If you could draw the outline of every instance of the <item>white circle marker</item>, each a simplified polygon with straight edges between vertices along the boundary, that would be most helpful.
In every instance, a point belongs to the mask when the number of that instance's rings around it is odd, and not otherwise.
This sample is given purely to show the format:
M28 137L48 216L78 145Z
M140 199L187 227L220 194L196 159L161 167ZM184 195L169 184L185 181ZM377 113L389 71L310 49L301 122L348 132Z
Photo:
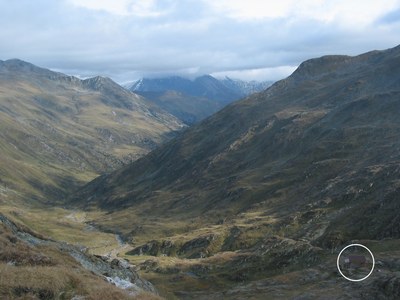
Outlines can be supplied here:
M359 282L364 280L368 278L372 273L374 269L375 265L375 259L372 252L365 246L361 244L351 244L342 249L337 258L337 267L341 275L346 279L353 282ZM339 261L341 255L348 247L361 247L367 250L371 256L372 258L372 267L369 273L364 277L360 279L352 279L348 277L343 274L340 268Z

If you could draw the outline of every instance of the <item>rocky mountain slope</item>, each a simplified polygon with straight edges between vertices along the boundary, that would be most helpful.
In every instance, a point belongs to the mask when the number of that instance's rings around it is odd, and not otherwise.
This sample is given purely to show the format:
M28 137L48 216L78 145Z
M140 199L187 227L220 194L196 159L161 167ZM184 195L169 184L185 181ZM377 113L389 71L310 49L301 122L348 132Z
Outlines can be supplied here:
M0 269L2 276L0 283L0 298L5 299L160 299L154 287L148 282L139 277L134 267L125 261L116 259L110 260L105 257L90 255L84 249L65 243L60 243L37 234L25 226L14 222L4 215L0 213Z
M2 154L0 158L0 202L11 202L17 199L57 201L63 195L77 185L88 181L101 173L108 172L134 160L153 149L185 127L179 120L140 96L127 91L108 78L98 77L83 80L38 67L26 62L14 59L0 62L0 147Z
M265 91L230 105L173 140L130 165L110 174L101 176L87 185L71 198L75 204L111 210L110 214L97 220L97 225L123 233L135 249L126 256L135 261L143 255L153 256L154 263L142 265L152 270L154 279L165 284L165 278L180 278L180 283L166 284L171 294L185 298L219 298L232 292L232 299L272 295L286 299L298 295L309 298L331 290L333 298L396 299L395 285L400 281L391 264L399 257L395 245L400 237L398 209L400 146L400 46L386 51L374 51L357 56L327 56L306 61L289 77L276 83ZM335 259L342 246L359 240L376 251L380 265L380 274L371 277L362 289L356 291L336 272ZM176 258L173 264L163 256Z
M249 82L227 78L220 80L209 75L205 75L191 80L177 76L153 79L144 78L133 83L126 87L130 90L144 96L172 114L188 124L193 124L216 112L229 103L254 93L265 89L273 83L271 82L257 82L253 81Z

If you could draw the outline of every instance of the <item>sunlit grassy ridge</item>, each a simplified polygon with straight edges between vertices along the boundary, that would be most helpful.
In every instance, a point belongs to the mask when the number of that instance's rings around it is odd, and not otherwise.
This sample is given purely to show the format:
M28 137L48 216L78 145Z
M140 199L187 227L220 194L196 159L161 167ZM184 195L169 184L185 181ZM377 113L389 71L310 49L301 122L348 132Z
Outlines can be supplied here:
M141 97L125 90L109 79L98 77L82 81L76 78L42 69L18 60L1 62L0 71L0 150L2 154L0 158L0 174L1 200L7 202L24 199L31 203L33 199L49 202L57 202L69 191L104 172L108 172L143 155L168 138L173 132L181 129L183 124L167 113L148 103Z

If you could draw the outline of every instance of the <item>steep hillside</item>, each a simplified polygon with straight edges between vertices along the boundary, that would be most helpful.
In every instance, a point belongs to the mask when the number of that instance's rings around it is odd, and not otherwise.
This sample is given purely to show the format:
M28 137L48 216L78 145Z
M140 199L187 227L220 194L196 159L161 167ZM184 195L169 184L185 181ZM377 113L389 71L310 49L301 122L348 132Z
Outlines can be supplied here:
M154 79L143 78L126 87L130 90L146 97L187 124L194 124L219 110L229 103L259 91L266 89L272 83L268 82L247 82L239 80L234 80L227 78L223 80L219 80L209 75L205 75L192 80L186 79L178 76Z
M77 204L91 208L100 207L113 212L97 220L98 226L123 233L135 248L126 256L138 262L141 254L154 257L153 277L166 286L170 293L188 299L195 296L201 299L219 298L228 293L232 299L270 295L287 299L296 295L311 297L313 292L331 293L332 297L375 299L382 298L396 299L397 292L392 288L400 279L393 271L394 261L399 254L395 246L400 236L398 209L400 145L400 46L386 51L374 51L358 56L327 56L306 61L288 78L278 82L265 91L233 104L136 162L117 171L97 178L70 198ZM338 275L335 264L336 255L345 244L361 241L378 253L380 271L357 290L352 290L348 282ZM176 273L181 274L185 284L172 281ZM174 263L162 257L166 256L176 257ZM165 284L165 276L169 277L172 283Z
M54 241L39 235L26 226L13 222L10 218L0 213L0 271L2 275L0 281L0 298L5 299L106 299L159 299L153 286L148 282L139 277L133 266L117 259L109 260L105 257L91 255L78 247Z
M98 77L83 80L37 67L29 63L16 60L0 61L0 148L2 154L0 158L0 202L9 202L16 199L31 199L57 201L66 191L70 191L77 185L88 181L100 173L109 172L138 158L169 138L185 126L174 117L137 95L127 91L108 78Z

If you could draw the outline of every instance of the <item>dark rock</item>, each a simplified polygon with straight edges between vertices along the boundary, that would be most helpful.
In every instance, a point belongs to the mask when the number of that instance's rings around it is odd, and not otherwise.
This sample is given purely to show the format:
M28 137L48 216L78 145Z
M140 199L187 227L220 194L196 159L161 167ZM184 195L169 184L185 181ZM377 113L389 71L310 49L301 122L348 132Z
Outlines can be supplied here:
M189 241L183 244L178 251L178 255L186 256L189 258L202 258L208 256L209 252L208 253L207 248L216 237L216 235L212 234L204 236L200 237L199 237Z

